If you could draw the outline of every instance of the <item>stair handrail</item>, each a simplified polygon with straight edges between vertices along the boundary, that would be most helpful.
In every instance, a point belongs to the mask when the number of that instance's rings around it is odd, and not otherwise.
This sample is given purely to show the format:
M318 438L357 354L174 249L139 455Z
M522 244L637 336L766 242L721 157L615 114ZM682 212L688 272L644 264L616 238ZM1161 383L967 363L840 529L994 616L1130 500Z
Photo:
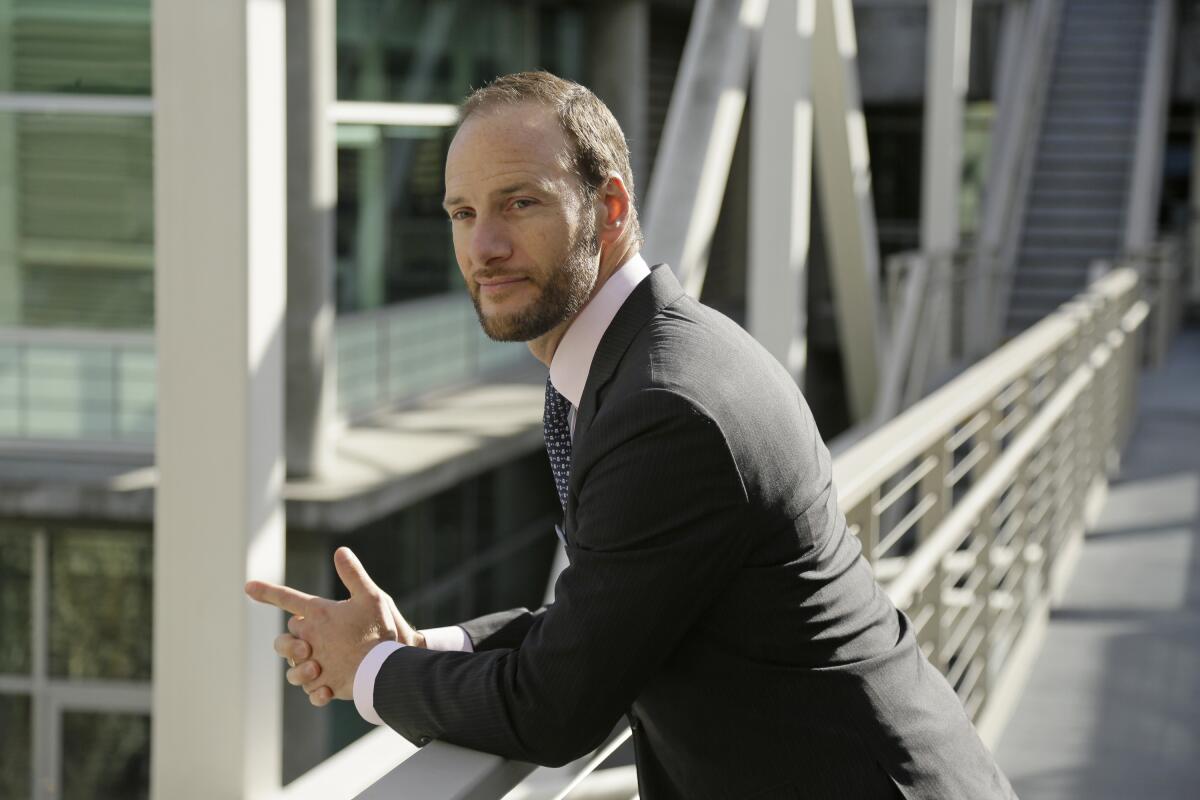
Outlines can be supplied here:
M1021 212L1025 206L1045 101L1049 86L1048 75L1052 66L1062 5L1061 0L1031 0L1031 10L1024 21L1024 51L1011 67L1017 71L1003 82L1007 88L997 110L993 150L982 199L982 216L968 299L972 324L966 350L971 359L979 358L993 350L999 338L1003 312L1007 309L1012 273L1023 221Z

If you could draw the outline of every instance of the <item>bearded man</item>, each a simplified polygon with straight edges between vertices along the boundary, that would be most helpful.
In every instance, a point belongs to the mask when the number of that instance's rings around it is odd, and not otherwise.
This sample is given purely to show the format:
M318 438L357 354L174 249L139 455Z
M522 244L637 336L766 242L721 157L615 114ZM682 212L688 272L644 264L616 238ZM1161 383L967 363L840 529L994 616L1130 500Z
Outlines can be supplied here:
M881 591L838 509L829 456L799 389L782 367L735 323L688 297L667 266L649 267L642 258L627 144L612 114L588 89L544 72L506 75L467 98L447 159L445 200L458 263L485 332L497 340L523 340L549 370L544 421L547 447L564 516L560 531L570 563L557 579L554 603L535 612L517 608L443 629L415 631L345 547L335 554L335 565L352 596L339 604L273 585L251 581L247 592L296 614L274 647L293 664L286 675L318 704L352 698L366 720L387 724L419 746L435 739L544 765L565 764L598 746L623 714L631 724L642 800L732 798L989 800L1015 797L948 684L920 653L910 622Z

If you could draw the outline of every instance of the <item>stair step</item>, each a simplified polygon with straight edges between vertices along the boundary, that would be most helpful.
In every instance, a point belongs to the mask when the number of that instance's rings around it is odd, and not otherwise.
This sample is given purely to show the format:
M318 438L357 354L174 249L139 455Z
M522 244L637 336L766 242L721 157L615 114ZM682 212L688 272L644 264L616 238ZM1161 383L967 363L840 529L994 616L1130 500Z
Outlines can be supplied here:
M1112 174L1119 173L1124 174L1128 168L1130 159L1127 154L1111 155L1087 153L1061 154L1046 154L1038 153L1035 168L1052 173L1060 171L1083 170Z
M1035 224L1031 225L1027 223L1023 232L1020 251L1024 253L1030 250L1053 247L1071 247L1097 254L1111 253L1118 248L1122 239L1123 230L1116 229L1092 231L1045 227Z
M1053 297L1064 298L1077 294L1087 286L1088 270L1083 268L1078 274L1062 275L1048 275L1018 272L1014 277L1014 282L1011 297L1016 300L1019 291L1023 292L1042 291ZM1019 294L1020 299L1035 299L1026 294ZM1022 305L1030 304L1022 301Z
M1050 149L1065 147L1082 150L1123 151L1132 149L1134 138L1131 131L1117 134L1087 131L1079 133L1067 133L1054 130L1043 131L1038 147L1043 151Z
M1121 136L1132 139L1135 131L1135 120L1124 116L1117 116L1090 120L1059 114L1052 113L1046 117L1043 129L1043 135L1088 135L1112 137Z
M1136 113L1139 99L1136 95L1126 96L1085 98L1067 93L1057 96L1052 92L1047 99L1047 108L1054 111L1083 115L1092 114L1099 116L1119 116L1125 114Z
M1019 285L1015 283L1011 289L1010 299L1014 306L1031 307L1055 307L1068 300L1077 293L1068 288L1047 287L1034 285Z
M1059 54L1066 59L1081 58L1097 64L1099 60L1107 61L1118 60L1122 63L1126 63L1124 59L1136 60L1145 57L1144 48L1141 42L1133 43L1117 40L1104 40L1099 37L1093 37L1086 40L1073 40L1060 45ZM1103 59L1097 59L1095 54L1099 52L1104 54Z
M1112 174L1088 174L1070 175L1063 173L1056 175L1043 174L1035 176L1031 189L1032 193L1039 194L1047 192L1074 191L1099 191L1119 193L1123 198L1128 186L1128 176L1124 172Z
M1036 218L1058 209L1068 209L1072 211L1090 211L1115 215L1119 218L1125 212L1126 200L1123 192L1113 191L1102 192L1093 190L1056 190L1044 189L1030 193L1027 212L1027 218Z
M1122 210L1102 210L1065 206L1059 206L1041 209L1035 214L1027 212L1025 217L1027 229L1035 220L1039 227L1072 227L1089 229L1102 228L1120 223L1123 216Z

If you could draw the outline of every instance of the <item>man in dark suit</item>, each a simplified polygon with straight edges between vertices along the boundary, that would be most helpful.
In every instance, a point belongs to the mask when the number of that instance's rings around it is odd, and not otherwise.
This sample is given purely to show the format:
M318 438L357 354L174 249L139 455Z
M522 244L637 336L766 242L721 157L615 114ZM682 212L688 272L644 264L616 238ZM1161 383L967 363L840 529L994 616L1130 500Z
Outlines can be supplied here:
M970 724L951 688L920 652L910 625L875 582L837 506L829 456L797 385L739 326L687 296L667 266L650 269L641 258L627 147L616 121L590 91L542 72L502 77L469 98L447 160L445 205L452 222L457 259L485 330L496 339L525 340L547 367L546 440L564 513L561 533L570 562L555 584L555 602L540 611L512 610L444 629L415 632L345 548L334 556L352 599L336 603L253 581L246 591L296 614L275 649L293 663L287 680L306 689L314 705L352 697L365 718L386 723L418 745L436 738L521 760L556 766L595 748L624 714L632 726L641 798L1012 798L1012 790Z

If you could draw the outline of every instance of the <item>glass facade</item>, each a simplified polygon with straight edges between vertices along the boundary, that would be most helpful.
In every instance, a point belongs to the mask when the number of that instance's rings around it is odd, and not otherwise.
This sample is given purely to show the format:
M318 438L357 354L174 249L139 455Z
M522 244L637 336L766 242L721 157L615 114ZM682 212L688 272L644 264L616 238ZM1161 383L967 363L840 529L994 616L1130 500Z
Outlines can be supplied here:
M0 740L3 744L0 748L0 798L26 798L30 797L31 761L32 757L31 700L29 695L0 694Z
M149 797L150 769L150 715L84 712L67 712L62 714L62 737L61 796L64 800L142 800Z
M152 584L152 544L148 535L142 532L70 529L57 531L50 541L50 615L49 673L56 678L148 681L151 676Z
M28 675L32 668L32 606L31 602L32 582L32 549L27 532L2 526L0 530L0 674Z
M339 0L337 11L337 96L342 101L426 104L458 104L469 91L507 72L544 67L570 78L582 79L584 53L582 12L576 7L512 0L478 3L463 0ZM451 243L449 225L442 208L444 160L453 129L433 126L340 125L338 130L337 307L341 313L371 309L420 297L462 290Z
M0 525L0 709L0 798L29 798L35 747L55 760L35 781L57 798L146 798L149 784L152 533L146 529L90 528L10 522Z
M6 0L0 8L0 59L4 62L0 72L0 92L55 93L117 95L150 95L151 88L150 0Z
M129 111L128 98L148 98L151 92L150 1L144 0L9 0L0 4L0 92L18 96L27 110L0 113L0 327L43 327L81 329L150 329L153 325L153 272L152 125L148 103L143 111ZM89 101L87 111L56 108L58 98Z

